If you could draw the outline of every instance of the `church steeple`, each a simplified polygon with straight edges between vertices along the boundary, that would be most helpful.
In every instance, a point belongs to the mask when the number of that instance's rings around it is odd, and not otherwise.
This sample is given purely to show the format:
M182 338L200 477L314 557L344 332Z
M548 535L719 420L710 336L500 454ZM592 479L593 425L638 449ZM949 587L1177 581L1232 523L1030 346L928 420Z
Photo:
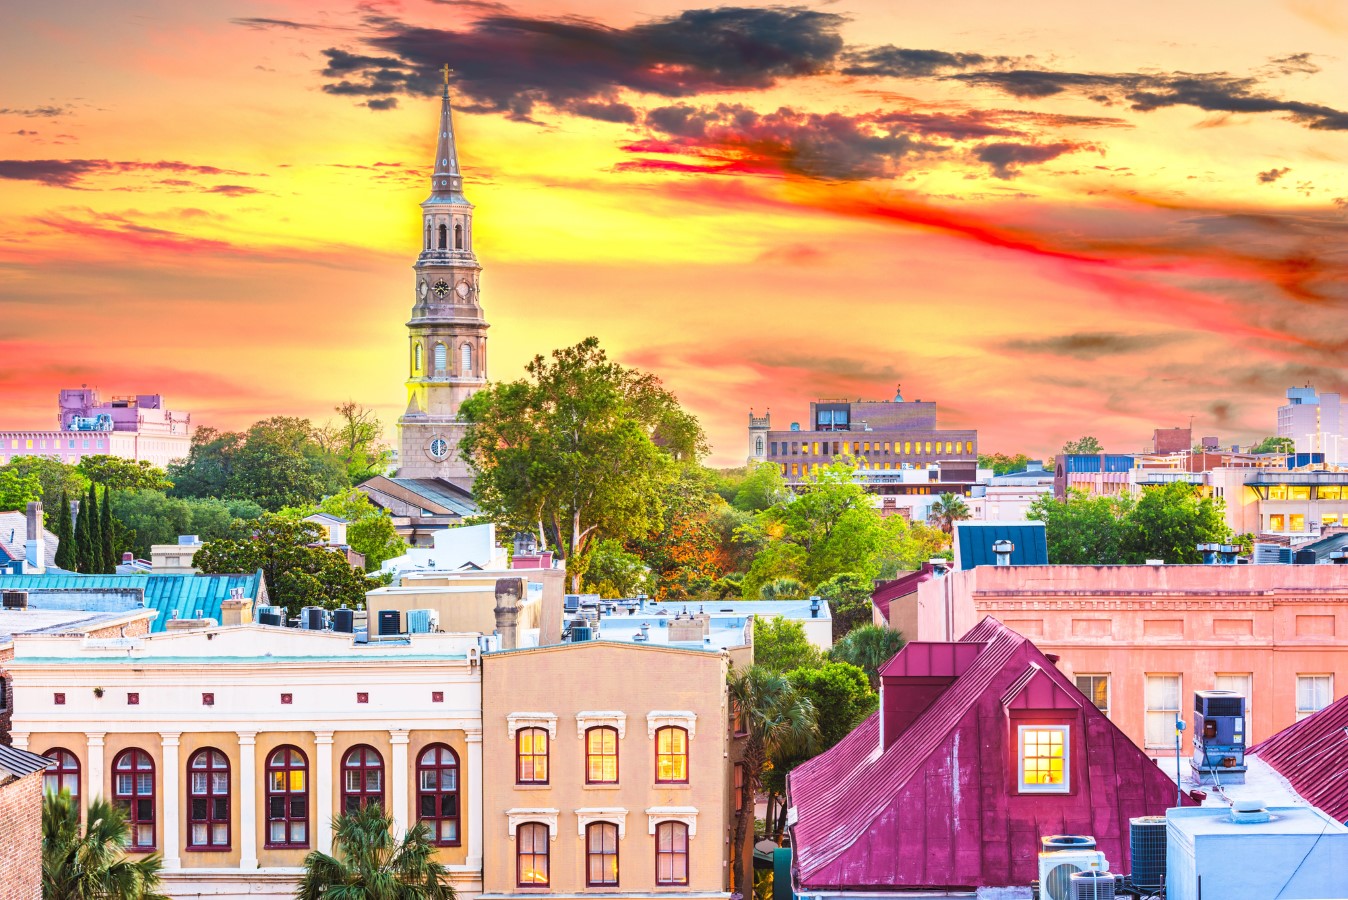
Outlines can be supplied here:
M450 202L463 202L462 183L456 149L449 92L449 75L451 71L447 65L443 68L444 82L436 154L433 166L431 201Z

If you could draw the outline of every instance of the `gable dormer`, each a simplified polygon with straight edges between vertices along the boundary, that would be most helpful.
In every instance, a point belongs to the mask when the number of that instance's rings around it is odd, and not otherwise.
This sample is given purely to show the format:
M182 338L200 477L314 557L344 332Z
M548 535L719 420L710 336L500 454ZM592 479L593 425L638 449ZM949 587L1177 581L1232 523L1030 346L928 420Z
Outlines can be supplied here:
M880 670L881 751L888 749L913 723L927 709L972 665L987 644L977 642L910 642Z

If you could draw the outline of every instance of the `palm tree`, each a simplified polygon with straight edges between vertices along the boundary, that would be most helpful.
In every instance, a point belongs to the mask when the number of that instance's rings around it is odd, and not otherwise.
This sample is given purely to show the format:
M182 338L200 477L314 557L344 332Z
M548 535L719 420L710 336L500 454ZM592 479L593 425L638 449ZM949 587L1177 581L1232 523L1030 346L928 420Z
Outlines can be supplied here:
M334 856L314 850L304 860L304 873L295 896L300 900L451 900L457 895L449 882L447 868L433 859L435 851L426 826L421 823L408 831L400 842L392 834L393 819L376 804L370 804L354 812L339 816L333 822Z
M787 677L756 664L742 671L732 669L729 675L728 691L731 702L739 712L747 735L744 739L742 762L744 774L732 848L735 888L748 896L752 888L752 854L742 852L747 834L754 819L754 799L761 786L765 766L771 758L780 758L792 750L809 753L819 738L815 710L810 700L794 688Z
M972 517L968 506L961 496L951 492L947 492L940 495L937 500L932 503L928 519L929 523L940 527L946 534L952 534L955 521L966 520Z
M69 790L64 789L58 794L48 792L44 798L42 813L42 880L44 900L168 900L155 890L159 885L162 860L158 853L132 860L123 853L129 833L123 810L101 798L91 798L88 809L88 825L82 835L78 805L73 802Z
M885 663L902 649L906 642L900 632L881 626L868 624L859 626L835 643L828 653L832 660L850 663L864 670L869 678L872 689L879 690L879 671Z
M791 577L781 577L763 585L760 591L761 599L767 601L786 601L803 599L806 594L806 587L798 580Z

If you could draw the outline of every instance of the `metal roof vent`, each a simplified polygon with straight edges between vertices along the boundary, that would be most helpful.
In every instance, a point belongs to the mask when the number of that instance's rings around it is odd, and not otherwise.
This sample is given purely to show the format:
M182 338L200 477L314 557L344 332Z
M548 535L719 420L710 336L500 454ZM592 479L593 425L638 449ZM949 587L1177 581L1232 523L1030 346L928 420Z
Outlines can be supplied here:
M1231 821L1236 824L1260 824L1269 822L1272 818L1269 812L1265 807L1263 800L1251 799L1233 801Z
M995 565L999 567L1007 566L1011 566L1011 557L1015 547L1013 542L1007 539L1001 539L992 543L991 548L995 556Z

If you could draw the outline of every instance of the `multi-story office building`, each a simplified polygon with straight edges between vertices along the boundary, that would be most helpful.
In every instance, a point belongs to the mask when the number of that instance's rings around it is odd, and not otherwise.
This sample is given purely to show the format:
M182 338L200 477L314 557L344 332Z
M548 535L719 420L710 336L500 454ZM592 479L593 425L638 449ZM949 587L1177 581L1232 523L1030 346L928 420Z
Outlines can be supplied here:
M1277 410L1277 435L1294 441L1298 453L1324 453L1327 462L1337 465L1348 451L1348 446L1340 447L1345 435L1341 399L1339 393L1325 393L1317 396L1315 389L1309 385L1303 388L1289 388L1286 393L1288 402Z
M162 395L116 396L105 402L100 400L96 389L82 388L61 390L58 405L58 430L0 430L0 465L23 456L43 456L73 465L88 456L107 455L132 460L143 460L161 468L188 455L191 441L190 414L164 409Z

